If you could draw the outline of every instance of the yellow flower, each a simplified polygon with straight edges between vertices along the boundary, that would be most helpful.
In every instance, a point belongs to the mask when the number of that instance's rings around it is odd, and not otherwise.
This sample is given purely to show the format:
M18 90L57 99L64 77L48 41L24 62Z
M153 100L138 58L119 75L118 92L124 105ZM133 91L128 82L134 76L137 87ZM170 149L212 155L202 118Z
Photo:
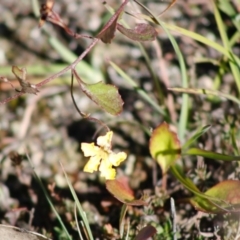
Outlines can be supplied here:
M85 157L90 157L89 161L87 163L84 168L84 172L86 172L93 173L93 172L98 170L98 168L101 173L101 176L106 178L107 179L115 179L116 174L116 170L112 167L115 166L119 166L121 162L125 160L127 156L125 152L114 153L111 149L111 144L113 132L109 131L110 132L107 132L105 136L101 136L97 138L97 145L96 147L94 143L83 143L81 144L81 148L83 152Z

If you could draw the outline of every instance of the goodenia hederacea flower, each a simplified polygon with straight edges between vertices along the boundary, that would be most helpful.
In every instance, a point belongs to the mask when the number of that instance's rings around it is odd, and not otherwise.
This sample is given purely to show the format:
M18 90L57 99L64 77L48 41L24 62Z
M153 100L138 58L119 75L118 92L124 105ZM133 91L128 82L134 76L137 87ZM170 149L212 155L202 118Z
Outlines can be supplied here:
M83 152L85 157L90 157L89 161L87 163L84 168L84 172L86 172L93 173L93 172L98 170L101 172L101 176L106 178L107 179L115 179L116 175L116 170L112 167L114 166L115 167L119 166L121 162L125 160L127 156L125 152L114 153L111 149L111 144L113 133L112 131L108 131L105 136L101 136L97 138L97 146L93 143L83 143L81 144L81 148Z

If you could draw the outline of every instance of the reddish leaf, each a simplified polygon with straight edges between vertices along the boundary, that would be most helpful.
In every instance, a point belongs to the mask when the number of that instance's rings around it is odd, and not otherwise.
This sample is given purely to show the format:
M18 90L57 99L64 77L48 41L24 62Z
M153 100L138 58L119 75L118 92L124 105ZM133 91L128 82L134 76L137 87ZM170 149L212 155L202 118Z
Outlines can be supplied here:
M156 228L150 225L148 225L141 229L137 235L135 240L146 240L150 238L151 237L156 234L157 230L156 232Z
M239 212L240 210L240 181L234 180L226 180L216 185L205 192L206 198L196 196L190 199L191 204L198 210L201 211L210 213L231 212Z
M151 25L143 23L139 23L141 24L137 24L134 29L127 29L123 26L121 24L117 24L117 29L123 34L129 38L135 41L143 42L144 41L152 41L156 39L157 33L155 29Z
M150 147L149 145L151 155L160 165L162 169L163 173L166 173L170 166L179 158L181 151L180 145L180 141L178 139L177 134L173 132L169 129L169 125L165 122L164 122L158 126L152 133L152 135L150 141Z
M114 19L111 20L113 21L106 23L110 25L108 27L104 26L103 30L97 35L97 38L99 38L103 41L101 42L107 43L111 43L111 41L114 37L116 29L117 23L118 18L114 18Z
M111 41L114 37L114 36L116 29L117 25L117 21L125 6L128 2L128 0L125 0L118 9L115 13L109 20L105 25L98 35L97 34L97 38L101 39L103 43L111 43Z
M115 179L116 180L107 180L106 183L106 187L109 192L116 198L121 202L127 204L125 205L129 205L138 206L147 205L147 203L140 199L138 200L134 199L133 191L131 190L126 182L127 181L123 181Z

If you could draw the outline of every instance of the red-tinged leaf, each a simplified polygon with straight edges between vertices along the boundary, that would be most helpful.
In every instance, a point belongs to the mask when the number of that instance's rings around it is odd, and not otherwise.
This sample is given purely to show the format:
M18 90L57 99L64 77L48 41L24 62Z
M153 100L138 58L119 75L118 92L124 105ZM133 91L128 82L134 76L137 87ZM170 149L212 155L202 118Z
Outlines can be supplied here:
M126 204L127 205L138 206L147 205L147 203L140 199L139 200L135 199L134 198L133 192L130 188L125 181L123 181L115 179L116 180L107 180L106 183L106 187L109 192L116 198L121 202Z
M147 226L141 229L137 235L135 240L146 240L155 235L157 231L156 228L150 225L147 225Z
M142 23L138 24L137 24L134 29L127 29L123 26L121 24L117 24L117 29L123 34L129 38L135 41L143 42L146 41L153 41L156 39L157 33L155 29L155 28L148 24Z
M211 213L233 212L239 212L240 210L240 181L236 180L226 180L216 185L205 192L206 198L196 196L190 199L191 204L198 210L201 211Z
M114 18L114 19L111 20L113 21L106 23L110 25L108 27L106 27L106 24L103 29L96 37L102 40L102 42L107 43L111 43L111 40L114 38L116 29L117 23L118 18Z
M118 92L118 90L115 86L107 84L104 84L103 82L99 82L95 84L82 84L81 82L81 87L84 93L104 110L109 113L113 115L117 115L121 113L122 111L123 102L121 97Z
M178 138L176 133L172 132L169 128L169 125L165 122L164 122L158 126L152 133L150 141L150 147L149 145L151 155L160 165L162 169L163 173L166 173L169 168L180 156L181 151L180 142Z
M114 37L115 31L116 31L117 23L119 17L124 9L125 6L128 2L128 0L125 0L114 14L105 25L98 35L97 34L97 38L101 39L103 43L111 43L111 41Z

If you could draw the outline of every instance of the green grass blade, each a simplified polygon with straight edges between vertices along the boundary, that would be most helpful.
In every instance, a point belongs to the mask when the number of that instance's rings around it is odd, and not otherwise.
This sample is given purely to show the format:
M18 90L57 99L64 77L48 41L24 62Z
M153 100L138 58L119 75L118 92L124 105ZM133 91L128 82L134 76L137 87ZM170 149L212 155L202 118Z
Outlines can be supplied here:
M229 53L229 54L233 56L233 54L230 43L228 38L225 24L224 24L217 6L215 2L213 2L214 10L214 15L217 23L221 38L223 42L224 47ZM230 61L229 64L233 75L237 86L239 95L240 95L240 75L239 66Z
M229 61L236 62L240 67L240 59L236 55L228 53L230 52L222 46L217 43L213 41L208 39L205 37L194 32L190 31L186 29L180 28L180 27L165 23L162 22L163 25L170 30L176 31L186 36L196 40L204 44L209 46L226 56L231 60Z
M77 206L77 208L82 219L87 231L89 239L92 240L94 240L89 224L88 220L84 211L79 201L75 191L70 181L69 180L67 175L61 163L60 164L61 166L65 176L67 182L70 190L71 192L75 202Z
M196 196L201 197L201 198L210 200L213 204L217 204L221 203L221 199L216 198L203 193L199 190L191 179L185 176L180 167L176 164L170 168L171 172L177 180L178 179L182 184L182 185Z
M234 154L239 155L240 155L240 153L237 142L236 129L235 131L234 127L231 126L230 132L231 142L234 150Z
M206 158L215 159L213 160L230 161L238 161L240 160L240 156L232 156L218 153L198 148L190 148L184 152L184 155L201 156Z
M182 142L184 141L184 137L187 126L188 120L188 112L189 106L188 101L189 103L189 97L187 94L183 94L182 97L182 102L180 114L179 124L178 129L178 133L180 141ZM163 26L162 26L167 34L171 42L178 57L179 62L181 71L182 83L182 87L188 88L188 80L186 67L184 59L182 54L178 46L176 41L166 28Z
M165 26L165 25L157 16L152 13L150 9L149 9L144 5L137 1L137 3L151 15L154 22L162 27L168 36L168 37L171 42L176 53L178 57L179 62L181 71L182 82L182 86L184 87L188 87L187 71L186 68L185 61L176 41ZM180 114L180 118L178 128L178 136L181 142L183 142L187 124L188 120L188 101L189 97L187 94L183 94L182 105Z
M191 192L195 194L196 195L200 194L201 197L203 195L193 182L192 183L191 179L186 177L182 171L182 170L176 163L175 165L170 167L170 170L172 174L176 177L177 180L181 182L183 186Z
M126 215L128 206L125 204L124 203L121 209L120 217L119 222L119 233L121 238L123 238L124 230L125 217Z
M159 113L165 117L167 117L167 115L165 111L160 107L159 106L155 101L151 99L147 93L143 90L139 88L139 87L131 77L126 74L123 70L119 68L116 64L111 61L109 61L109 63L121 77L125 79L142 97L144 99Z
M92 68L89 64L82 60L82 61L79 62L76 68L77 72L81 77L83 79L85 83L89 83L89 84L98 82L102 80L103 80L103 75L98 71ZM61 43L57 38L53 37L49 37L49 41L53 48L59 53L63 60L70 64L74 61L76 60L77 56Z
M236 63L237 66L240 66L240 58L234 54L230 53L229 51L219 44L201 35L183 28L179 27L178 26L169 24L162 21L161 20L162 27L163 25L169 30L177 32L183 35L193 39L206 45L214 49L225 56L228 57L229 60L235 63ZM160 25L155 19L155 18L147 16L148 15L141 14L140 16L144 19L155 24Z
M148 8L147 10L155 19L160 26L162 26L162 27L168 36L169 40L170 40L173 47L177 55L179 61L181 72L182 83L182 87L188 88L188 83L187 72L185 62L183 56L177 43L173 36L172 36L168 30L164 25L160 19L155 16ZM182 104L181 109L179 122L178 129L178 135L181 142L183 142L185 133L187 127L188 117L188 112L189 104L188 106L189 97L187 94L183 94L182 97Z
M205 133L211 128L211 125L207 125L203 127L200 127L197 131L190 139L186 141L184 145L182 147L183 152L185 148L186 149L191 146L191 145L195 143L196 140Z
M43 192L45 197L46 197L47 201L49 204L51 208L59 222L68 239L71 240L72 240L71 236L70 235L61 218L53 204L43 184L41 180L38 176L36 172L35 173L34 168L30 159L28 155L27 154L28 160L32 168L33 173Z
M240 105L240 100L237 98L229 94L223 93L219 91L206 89L188 88L168 88L169 90L177 92L182 92L190 94L204 95L208 96L210 95L215 96L221 98L225 98L234 102L239 105Z
M240 29L240 20L238 16L237 11L236 11L231 3L231 1L221 0L219 0L218 3L218 8L227 15L231 18L234 25L238 31L239 33ZM238 0L239 2L240 5L240 1Z

